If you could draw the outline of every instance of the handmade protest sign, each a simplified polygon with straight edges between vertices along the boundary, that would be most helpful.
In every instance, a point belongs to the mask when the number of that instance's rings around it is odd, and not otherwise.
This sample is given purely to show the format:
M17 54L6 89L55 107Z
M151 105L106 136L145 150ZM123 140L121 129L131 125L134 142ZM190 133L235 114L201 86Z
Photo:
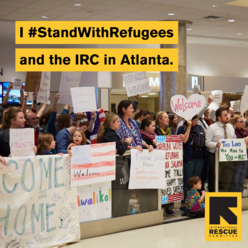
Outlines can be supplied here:
M37 97L37 101L41 103L50 104L50 99L49 101L50 93L50 86L51 72L42 72L40 87Z
M151 91L148 79L146 73L147 72L135 72L137 73L123 74L123 79L124 81L127 94L128 97L134 96L138 94L142 94L146 93L151 92Z
M233 108L233 112L239 112L240 110L240 100L236 101L230 101L231 107Z
M159 151L154 149L151 153L147 150L144 150L141 152L135 149L131 149L131 166L129 184L129 189L163 189L165 182L165 178L164 169L165 159L164 152Z
M30 92L39 91L40 85L41 76L41 72L27 72L26 77L24 90L28 92Z
M111 218L111 209L112 203L111 198L112 200L111 191L111 181L107 182L105 182L94 184L77 187L77 191L78 195L77 198L78 202L79 218L80 223L85 222L102 219Z
M22 80L20 78L16 77L11 77L11 81L13 84L13 89L19 89L19 91L22 87Z
M116 151L116 142L110 143L105 143L89 145L79 146L72 147L71 171L71 186L75 187L97 183L115 180L115 167L116 155L115 157Z
M10 143L11 157L30 156L35 155L33 149L34 145L34 129L32 128L16 129L12 129L11 127L10 132Z
M61 245L65 243L79 241L80 237L79 217L77 199L77 190L70 187L70 161L69 156L64 154L64 156L55 155L49 156L17 157L19 158L6 158L9 168L14 172L0 177L0 229L1 231L0 240L1 247L23 247L27 248L42 247L52 247Z
M247 151L245 141L244 139L221 139L221 146L219 150L219 161L246 161L247 159Z
M178 201L183 199L183 153L182 136L155 136L158 141L157 149L162 151L163 149L166 161L164 166L165 172L165 178L166 180L165 185L162 190L162 199L161 197L162 204Z
M199 94L200 89L200 85L195 84L192 92L194 94Z
M216 121L216 110L212 109L211 110L209 114L208 118L214 120L212 121Z
M204 96L197 94L192 94L188 99L188 100L182 95L176 95L171 98L170 105L173 112L186 120L188 120L190 119L200 112L200 111L204 106L206 101Z
M76 87L69 90L71 90L71 94L72 102L74 113L90 111L97 110L96 103L96 99L95 88L93 87Z
M79 87L81 79L82 73L83 72L62 72L61 74L61 78L59 91L60 97L57 103L68 104L72 106L72 102L70 88L73 87Z
M11 173L13 172L5 165L3 165L0 161L0 175Z
M212 93L210 94L214 95L214 102L219 103L223 102L222 101L222 90L214 90L210 92Z

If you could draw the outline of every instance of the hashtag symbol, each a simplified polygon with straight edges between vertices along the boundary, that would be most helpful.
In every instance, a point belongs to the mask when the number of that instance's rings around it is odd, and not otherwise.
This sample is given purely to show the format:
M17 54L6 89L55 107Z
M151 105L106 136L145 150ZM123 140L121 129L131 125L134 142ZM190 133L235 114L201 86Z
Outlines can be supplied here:
M37 35L37 31L36 27L31 27L29 30L29 37L35 37L36 33Z

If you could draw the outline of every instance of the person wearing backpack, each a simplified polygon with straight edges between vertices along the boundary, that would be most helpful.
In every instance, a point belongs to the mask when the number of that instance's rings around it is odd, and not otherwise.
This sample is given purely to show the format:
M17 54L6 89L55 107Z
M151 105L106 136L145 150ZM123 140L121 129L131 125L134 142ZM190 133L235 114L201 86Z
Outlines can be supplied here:
M181 202L181 206L180 211L185 212L187 211L185 204L185 200L187 196L187 192L189 191L190 187L188 180L193 176L197 176L201 177L204 164L205 144L205 135L204 130L202 126L198 125L198 116L196 115L191 120L185 121L184 125L178 129L177 134L184 134L183 141L183 184L184 198Z

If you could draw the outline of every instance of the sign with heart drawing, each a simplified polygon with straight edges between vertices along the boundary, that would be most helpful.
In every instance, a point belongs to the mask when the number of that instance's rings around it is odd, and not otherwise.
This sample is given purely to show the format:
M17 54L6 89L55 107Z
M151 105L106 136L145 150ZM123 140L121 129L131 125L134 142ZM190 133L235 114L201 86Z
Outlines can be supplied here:
M200 112L204 106L206 102L205 97L201 95L197 94L193 94L187 99L182 95L176 95L172 97L170 103L172 111L179 116L185 118L183 119L188 120L190 119Z

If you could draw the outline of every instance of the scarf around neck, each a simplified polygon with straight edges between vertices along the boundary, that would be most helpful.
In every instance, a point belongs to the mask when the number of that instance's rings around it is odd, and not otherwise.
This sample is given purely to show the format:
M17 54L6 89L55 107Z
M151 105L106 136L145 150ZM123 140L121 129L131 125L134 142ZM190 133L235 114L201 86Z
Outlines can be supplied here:
M148 133L143 130L140 130L141 135L146 137L148 140L152 141L156 138L156 134L152 134L154 135Z
M160 136L161 135L172 135L171 130L168 125L166 128L166 130L164 130L159 126L157 124L156 128Z

